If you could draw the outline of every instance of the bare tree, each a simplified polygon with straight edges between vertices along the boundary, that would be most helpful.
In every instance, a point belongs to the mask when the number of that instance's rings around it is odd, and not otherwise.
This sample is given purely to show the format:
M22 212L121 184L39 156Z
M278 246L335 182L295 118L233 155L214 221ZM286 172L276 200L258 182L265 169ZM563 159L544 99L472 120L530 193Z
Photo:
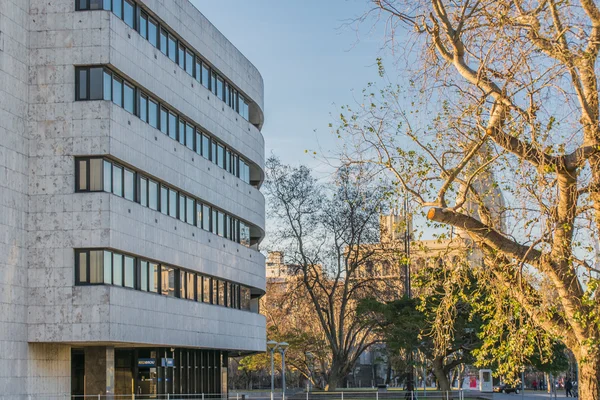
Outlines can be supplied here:
M359 356L373 343L377 341L372 332L374 322L358 318L356 312L359 300L366 297L377 296L377 279L358 278L359 272L376 252L376 246L364 246L379 242L379 216L384 198L383 193L357 168L342 170L333 182L319 184L307 167L294 168L281 164L277 158L270 158L267 163L266 191L271 222L276 227L271 233L274 248L285 251L287 262L296 267L297 280L287 288L289 296L308 303L311 310L312 319L304 321L308 328L322 333L327 344L328 362L323 364L327 382L325 390L334 390L351 371Z
M600 220L600 129L596 62L600 48L600 10L594 1L526 0L372 0L373 10L386 25L390 40L386 42L408 63L405 72L411 80L406 89L368 87L364 100L356 109L344 110L339 134L353 141L348 162L375 163L392 175L396 185L409 192L432 223L451 225L478 245L497 285L507 288L537 326L562 341L572 350L579 363L581 398L600 399L600 310L597 273L592 264Z

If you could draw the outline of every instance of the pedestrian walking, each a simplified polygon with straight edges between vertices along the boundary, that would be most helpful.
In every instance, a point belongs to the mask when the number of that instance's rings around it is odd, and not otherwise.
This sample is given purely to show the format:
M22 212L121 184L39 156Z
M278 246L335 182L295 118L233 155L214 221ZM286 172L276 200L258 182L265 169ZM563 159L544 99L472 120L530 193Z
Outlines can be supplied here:
M564 385L566 393L566 397L571 397L573 396L571 390L573 387L571 380L568 376L567 378Z
M538 384L536 380L534 379L532 382L532 387L534 391L537 391Z

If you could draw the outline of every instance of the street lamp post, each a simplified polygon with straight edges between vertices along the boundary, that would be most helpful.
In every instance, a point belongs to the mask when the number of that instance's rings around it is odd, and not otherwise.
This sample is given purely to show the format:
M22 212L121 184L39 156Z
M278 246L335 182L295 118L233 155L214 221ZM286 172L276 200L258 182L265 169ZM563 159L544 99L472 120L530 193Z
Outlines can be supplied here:
M270 396L271 400L273 400L274 392L274 352L279 344L275 341L271 340L267 342L267 347L271 354L271 391Z
M278 347L281 354L282 360L282 400L285 400L285 390L286 386L285 381L285 352L288 346L288 342L280 342L279 344L278 342Z
M307 356L309 375L308 389L309 393L312 389L312 374L313 376L312 368L313 364L314 356L311 352L306 352L306 358Z

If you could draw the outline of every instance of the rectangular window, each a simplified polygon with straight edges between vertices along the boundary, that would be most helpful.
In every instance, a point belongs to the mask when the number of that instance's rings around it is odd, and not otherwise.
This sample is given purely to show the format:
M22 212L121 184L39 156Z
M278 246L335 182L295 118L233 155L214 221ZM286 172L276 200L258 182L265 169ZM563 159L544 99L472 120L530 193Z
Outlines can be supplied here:
M202 85L206 87L206 88L210 90L210 70L207 64L203 63L202 64Z
M224 94L224 83L223 79L219 76L217 78L217 96L223 101L225 101Z
M211 304L220 304L218 303L219 289L219 282L218 280L213 278L212 281L212 296Z
M168 214L168 189L165 187L161 185L161 193L160 208L162 213L166 215Z
M146 39L148 39L148 19L147 15L143 12L140 13L139 28L139 32L142 37Z
M87 167L88 163L87 160L79 160L78 165L78 186L77 190L80 191L87 191L88 189L88 174Z
M216 141L212 140L211 143L211 160L213 163L217 163L217 145Z
M202 277L203 283L203 297L202 301L205 303L210 303L211 301L211 278L207 277Z
M78 72L78 83L79 87L78 94L78 99L81 100L87 100L88 98L88 70L86 69L79 69Z
M148 21L148 39L151 44L155 47L157 47L158 26L157 22L151 18L149 18Z
M123 196L123 168L119 166L113 165L113 188L112 193L118 196Z
M168 112L164 107L160 107L160 128L161 132L165 134L169 134L168 129Z
M144 291L148 291L148 262L146 261L140 261L140 290Z
M234 176L238 176L238 156L237 154L233 154L232 166L232 170L231 172Z
M103 183L104 191L109 192L113 191L112 190L112 164L104 159L103 164Z
M101 10L103 6L103 0L90 0L90 10Z
M174 36L172 35L168 35L168 56L173 62L177 62L177 42Z
M104 251L103 258L104 265L103 269L104 274L103 279L105 284L112 284L112 253L108 251Z
M148 108L148 121L151 126L155 128L158 128L158 103L151 99L149 99Z
M113 0L112 5L112 10L115 15L120 18L122 18L122 1L124 0Z
M226 285L226 300L225 302L227 307L232 307L232 284L229 282L227 282Z
M241 244L246 246L250 246L250 230L248 226L242 222L240 221L239 226L240 224L239 230L240 238L240 242Z
M196 57L195 66L195 77L198 82L201 82L202 74L202 66L201 61L197 58Z
M103 99L103 75L104 71L103 68L95 67L97 68L90 68L90 72L89 83L90 88L89 99L92 100L99 100Z
M124 287L135 288L135 259L129 256L125 256L124 271Z
M168 48L167 42L168 34L165 29L161 29L160 32L160 49L166 56L168 53Z
M156 293L160 292L159 291L160 266L158 264L154 263L149 263L149 291Z
M149 199L148 204L149 208L156 210L158 209L158 183L154 181L150 180L149 182L148 191L148 195Z
M103 283L103 251L89 251L89 283L94 284Z
M177 115L173 113L169 112L169 136L174 139L177 140Z
M196 202L196 226L200 228L202 228L202 204L198 202Z
M179 274L180 279L179 286L180 293L179 296L180 298L185 299L186 297L186 278L187 272L183 271L180 271Z
M90 160L89 177L90 177L89 184L89 191L103 191L102 184L102 166L103 160L99 158Z
M111 0L103 0L103 9L106 10L111 10Z
M218 144L217 151L217 160L216 162L219 167L224 168L225 168L225 162L224 164L225 154L224 156L225 148L220 144Z
M103 99L106 100L111 101L112 99L112 75L108 72L107 71L103 71Z
M207 135L203 134L202 137L202 156L206 159L210 159L210 139Z
M193 76L194 72L194 55L188 49L185 54L186 61L185 62L185 69L188 74L192 76Z
M125 169L124 172L124 196L127 200L134 201L135 199L134 195L135 193L135 174L132 170Z
M218 226L218 232L219 236L224 236L225 232L225 228L224 230L225 224L225 214L221 212L218 212L217 216Z
M132 3L128 0L124 0L124 4L123 16L124 22L132 28L135 28L135 11L134 4Z
M183 69L185 69L185 62L186 58L185 55L186 51L185 48L181 45L179 45L178 50L178 65Z
M226 289L225 282L223 281L219 281L219 300L218 304L222 306L226 305L225 303Z
M179 121L179 125L178 123L179 128L178 135L179 141L183 146L185 143L185 121L183 121L180 117Z
M228 149L226 149L225 154L225 168L228 172L232 173L232 164L231 160L232 158L232 154L230 150Z
M88 281L87 266L87 252L81 252L79 253L78 262L78 266L77 275L78 283L87 283Z
M119 286L123 286L123 256L119 254L113 253L113 284Z
M229 105L231 104L230 101L231 100L230 87L229 83L225 82L224 88L225 87L224 101Z
M196 299L198 302L202 302L203 300L203 277L200 275L196 275Z
M174 268L162 265L161 268L161 287L162 285L161 293L166 296L172 297L176 297L176 287L175 289L176 283L175 270Z
M121 107L123 107L123 100L122 96L123 86L123 82L121 79L117 78L113 78L113 89L112 87L113 95L113 99L112 99L114 103Z
M231 240L232 239L231 232L232 232L231 225L232 220L230 216L226 214L225 217L225 222L224 227L225 225L224 237Z
M191 300L195 300L195 286L196 288L195 281L195 274L191 273L192 272L187 272L186 275L187 280L186 287L186 298Z
M145 207L148 207L148 191L147 193L148 187L148 182L147 178L140 178L140 204Z
M195 140L195 147L196 153L200 155L201 153L202 139L202 135L199 130L196 129Z
M212 223L212 233L217 234L219 234L219 212L213 208L212 213L211 219Z
M211 89L214 95L215 94L216 96L217 92L217 75L215 71L212 71L211 76Z
M179 194L179 219L184 222L185 222L186 214L186 196Z
M134 87L130 85L127 83L124 84L124 109L132 114L134 114L135 106L135 97L134 95L135 91Z
M186 146L191 149L193 150L194 148L194 128L191 124L186 124Z
M210 221L211 215L211 211L209 206L205 205L203 205L202 210L202 229L207 230L205 231L210 231L211 227Z
M169 188L169 216L176 218L177 218L177 191L174 190Z
M139 118L145 122L148 122L147 108L148 106L148 99L146 95L140 94L139 101Z
M195 210L194 199L187 196L186 201L186 222L193 225L194 223L194 214Z

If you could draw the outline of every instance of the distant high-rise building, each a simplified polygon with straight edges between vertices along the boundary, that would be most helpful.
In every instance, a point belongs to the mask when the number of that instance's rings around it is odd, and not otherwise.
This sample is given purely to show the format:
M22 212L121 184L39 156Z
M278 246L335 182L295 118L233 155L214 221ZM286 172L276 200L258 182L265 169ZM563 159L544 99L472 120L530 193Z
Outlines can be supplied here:
M264 177L263 82L258 70L187 0L3 0L0 4L0 306L0 398L4 399L51 399L82 395L224 394L227 390L227 357L266 350L265 318L258 313L258 302L265 290L265 260L257 248L264 235L265 201L259 190Z

